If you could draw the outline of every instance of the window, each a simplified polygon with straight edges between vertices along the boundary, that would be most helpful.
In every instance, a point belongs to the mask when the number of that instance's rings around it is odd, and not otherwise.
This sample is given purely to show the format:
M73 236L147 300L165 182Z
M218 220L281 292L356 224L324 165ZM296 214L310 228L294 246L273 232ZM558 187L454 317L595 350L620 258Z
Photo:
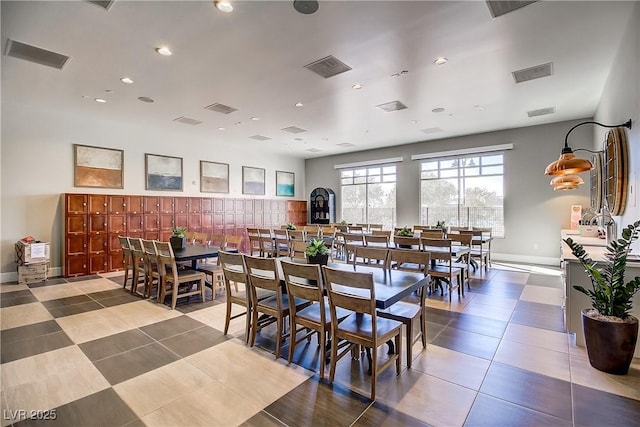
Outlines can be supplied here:
M395 223L396 207L396 166L373 166L362 168L341 170L341 184L342 212L341 219L350 223L371 223L382 224L386 228L392 228Z
M504 154L492 154L462 156L429 160L421 163L421 209L420 218L421 224L434 225L439 221L445 221L448 226L460 226L492 227L494 236L504 238L503 193Z

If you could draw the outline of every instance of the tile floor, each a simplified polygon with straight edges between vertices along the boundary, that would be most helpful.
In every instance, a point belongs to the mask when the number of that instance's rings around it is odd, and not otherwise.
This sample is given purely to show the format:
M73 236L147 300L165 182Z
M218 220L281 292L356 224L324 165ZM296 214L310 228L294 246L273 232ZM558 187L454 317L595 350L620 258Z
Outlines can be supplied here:
M415 344L413 368L395 376L392 368L380 376L376 402L368 400L369 378L360 360L341 359L334 385L317 377L318 355L316 342L297 346L294 364L288 367L285 358L273 358L273 330L262 331L256 347L248 348L243 341L244 318L233 320L229 336L222 335L225 313L224 296L219 294L216 301L180 303L175 311L153 301L145 301L121 289L121 273L70 280L56 279L33 285L4 284L0 286L1 401L2 426L42 424L70 426L200 426L273 426L468 425L513 426L536 425L615 426L638 425L640 418L640 364L636 360L628 376L612 376L590 368L584 349L574 346L572 336L564 332L559 269L544 267L494 263L493 268L482 276L476 274L464 298L431 295L428 299L428 347ZM55 414L56 420L43 420Z

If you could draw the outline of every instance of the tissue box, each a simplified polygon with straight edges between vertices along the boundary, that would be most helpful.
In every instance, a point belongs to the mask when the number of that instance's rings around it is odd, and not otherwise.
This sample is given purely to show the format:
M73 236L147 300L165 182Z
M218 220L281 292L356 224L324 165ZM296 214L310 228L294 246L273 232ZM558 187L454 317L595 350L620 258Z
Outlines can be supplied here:
M580 225L580 235L583 237L598 237L598 226L597 226Z

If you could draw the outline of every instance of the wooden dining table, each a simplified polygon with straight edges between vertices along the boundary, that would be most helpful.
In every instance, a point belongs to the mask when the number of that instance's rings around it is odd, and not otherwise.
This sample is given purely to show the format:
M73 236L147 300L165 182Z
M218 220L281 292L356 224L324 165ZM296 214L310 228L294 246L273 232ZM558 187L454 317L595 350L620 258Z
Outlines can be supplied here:
M193 270L197 270L197 261L201 259L214 258L218 256L218 252L222 249L218 246L210 246L198 244L194 244L192 245L188 245L181 249L173 249L174 255L176 262L191 261L191 267Z

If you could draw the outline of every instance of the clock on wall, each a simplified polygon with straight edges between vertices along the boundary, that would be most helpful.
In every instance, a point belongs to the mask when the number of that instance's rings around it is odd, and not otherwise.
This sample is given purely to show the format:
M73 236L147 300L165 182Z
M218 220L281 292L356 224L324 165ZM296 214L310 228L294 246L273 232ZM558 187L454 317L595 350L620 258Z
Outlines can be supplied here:
M626 133L622 127L618 127L610 130L607 135L604 147L603 170L603 178L604 200L609 211L613 216L622 215L626 207L628 170L628 157Z

